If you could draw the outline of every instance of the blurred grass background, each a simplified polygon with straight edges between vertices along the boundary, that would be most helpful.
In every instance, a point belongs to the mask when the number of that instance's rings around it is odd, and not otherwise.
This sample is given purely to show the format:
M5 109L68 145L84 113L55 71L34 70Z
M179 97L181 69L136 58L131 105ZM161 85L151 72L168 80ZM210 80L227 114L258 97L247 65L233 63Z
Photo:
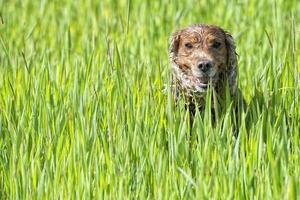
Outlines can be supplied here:
M154 1L129 0L111 1L106 0L96 1L47 0L35 1L0 0L0 199L211 199L297 199L300 195L300 150L299 141L300 121L299 90L300 4L298 0L208 1L185 0L181 1L160 0ZM195 23L205 23L218 25L231 32L236 41L239 65L239 86L249 104L240 118L239 137L234 137L230 110L213 126L209 117L197 115L192 133L199 139L191 144L188 139L190 129L183 103L176 110L169 91L170 77L170 67L168 57L169 36L177 29Z

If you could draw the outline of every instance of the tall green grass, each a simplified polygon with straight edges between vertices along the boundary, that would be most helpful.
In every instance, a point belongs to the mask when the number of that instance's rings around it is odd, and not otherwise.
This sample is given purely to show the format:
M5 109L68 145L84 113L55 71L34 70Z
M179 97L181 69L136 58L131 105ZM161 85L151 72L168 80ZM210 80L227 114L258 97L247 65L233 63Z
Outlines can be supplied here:
M177 1L161 0L153 1L131 0L76 1L68 0L40 1L22 0L0 0L0 199L194 199L297 199L300 195L300 146L299 142L300 120L299 86L300 4L297 0L209 1ZM193 140L189 140L190 127L187 113L182 102L175 109L170 90L170 67L168 59L168 42L170 34L177 29L193 23L206 23L219 25L231 32L236 41L239 65L239 86L248 104L240 116L239 136L234 137L234 123L230 109L213 125L208 111L204 117L197 113L192 130Z

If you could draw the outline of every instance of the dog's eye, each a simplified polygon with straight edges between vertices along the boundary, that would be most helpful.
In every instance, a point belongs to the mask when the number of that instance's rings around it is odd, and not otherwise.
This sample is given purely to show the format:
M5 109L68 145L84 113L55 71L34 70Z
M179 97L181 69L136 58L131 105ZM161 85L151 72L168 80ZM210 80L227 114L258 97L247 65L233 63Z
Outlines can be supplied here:
M219 48L221 45L221 43L219 42L214 42L212 45L213 48Z
M193 47L191 43L186 43L185 46L186 48L191 49Z

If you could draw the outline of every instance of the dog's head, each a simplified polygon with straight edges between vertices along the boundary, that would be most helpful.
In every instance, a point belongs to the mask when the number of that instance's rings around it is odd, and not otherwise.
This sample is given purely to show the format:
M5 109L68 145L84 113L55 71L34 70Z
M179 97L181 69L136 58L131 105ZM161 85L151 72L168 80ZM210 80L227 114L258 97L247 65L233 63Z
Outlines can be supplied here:
M171 40L170 53L170 57L175 75L182 87L187 90L199 93L205 93L210 82L213 87L221 87L217 84L224 84L228 81L231 93L235 94L236 88L237 62L234 41L230 34L229 34L217 26L207 25L193 25L173 33Z

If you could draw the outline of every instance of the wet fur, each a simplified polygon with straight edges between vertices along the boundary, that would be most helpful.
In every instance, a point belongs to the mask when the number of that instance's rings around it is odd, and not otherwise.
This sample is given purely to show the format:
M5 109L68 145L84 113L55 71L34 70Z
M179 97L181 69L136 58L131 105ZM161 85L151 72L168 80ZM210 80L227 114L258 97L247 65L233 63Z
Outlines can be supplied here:
M206 91L199 86L198 79L201 80L201 76L196 77L195 75L199 74L195 68L195 63L199 60L209 58L214 63L216 63L212 71L217 74L210 78L210 85L219 97L224 96L226 85L227 83L229 87L231 96L235 98L237 91L237 60L235 42L230 34L219 27L212 25L198 24L189 26L174 33L171 38L169 52L173 73L173 78L172 82L175 99L177 101L182 96L184 96L186 103L192 112L195 113L195 104L197 104L199 109L203 110L205 105ZM221 41L223 46L219 53L215 48L207 47L210 39ZM191 51L184 49L183 42L184 40L192 41L195 46L195 50L191 49ZM200 56L194 56L194 54Z

